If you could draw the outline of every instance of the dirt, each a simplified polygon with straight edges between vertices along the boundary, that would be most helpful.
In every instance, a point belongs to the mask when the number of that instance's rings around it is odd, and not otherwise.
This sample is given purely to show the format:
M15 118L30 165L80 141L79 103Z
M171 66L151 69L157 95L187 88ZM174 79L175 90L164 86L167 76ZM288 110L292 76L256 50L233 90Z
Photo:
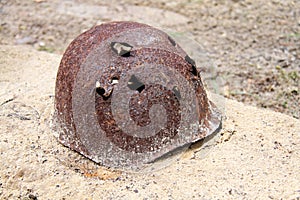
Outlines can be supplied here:
M167 166L161 169L142 173L134 173L109 169L97 164L64 146L57 141L51 128L56 73L61 56L44 52L39 52L29 47L20 46L0 45L0 98L0 199L20 199L24 200L35 199L129 199L266 199L287 199L296 200L300 198L300 176L299 172L300 160L300 125L299 120L280 113L248 106L241 103L218 96L211 95L210 99L216 103L219 108L225 105L223 128L208 140L193 145L175 161L169 162Z
M0 44L6 44L29 45L38 50L62 54L67 46L76 36L93 26L105 22L119 20L129 20L143 22L159 28L170 29L175 32L186 33L201 45L209 58L214 63L216 76L222 81L217 92L226 97L257 106L267 108L284 113L299 119L300 115L299 103L300 97L300 2L289 0L284 1L276 0L261 1L257 0L223 0L219 1L201 0L169 1L163 0L159 1L125 0L95 1L97 0L57 1L39 0L23 1L19 0L9 1L2 0L0 12L1 17L0 32Z

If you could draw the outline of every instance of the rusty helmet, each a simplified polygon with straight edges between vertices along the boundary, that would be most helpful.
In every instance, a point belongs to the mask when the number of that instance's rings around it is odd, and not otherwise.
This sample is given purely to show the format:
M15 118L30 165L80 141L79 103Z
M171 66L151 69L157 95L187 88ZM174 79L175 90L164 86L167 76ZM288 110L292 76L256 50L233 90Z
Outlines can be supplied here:
M151 162L176 149L206 137L220 127L221 121L221 116L214 104L209 101L198 70L195 63L171 37L162 31L144 24L133 22L111 22L96 26L78 36L69 46L63 56L58 70L55 91L55 130L58 134L58 141L96 162L109 167L137 169L146 164Z

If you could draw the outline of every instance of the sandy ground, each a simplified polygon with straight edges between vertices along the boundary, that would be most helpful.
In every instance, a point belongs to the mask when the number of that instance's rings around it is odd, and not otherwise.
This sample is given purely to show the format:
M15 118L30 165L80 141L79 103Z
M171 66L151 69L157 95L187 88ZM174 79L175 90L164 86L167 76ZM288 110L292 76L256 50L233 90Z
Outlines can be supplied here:
M215 137L210 146L195 145L186 152L175 162L163 169L147 173L132 173L109 170L95 164L89 160L58 143L51 130L50 126L56 74L61 56L44 52L38 52L30 47L5 45L0 47L0 184L0 199L300 199L300 120L272 111L259 109L231 100L221 98L220 102L225 104L223 128Z

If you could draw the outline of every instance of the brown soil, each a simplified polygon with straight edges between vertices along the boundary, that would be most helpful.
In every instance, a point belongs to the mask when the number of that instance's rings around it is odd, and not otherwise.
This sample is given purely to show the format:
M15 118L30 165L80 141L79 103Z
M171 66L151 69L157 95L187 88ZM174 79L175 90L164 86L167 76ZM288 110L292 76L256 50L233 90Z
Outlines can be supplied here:
M1 19L0 30L0 44L7 44L30 45L39 50L62 54L69 43L82 32L97 24L114 20L132 20L147 23L160 28L169 28L175 31L189 33L191 37L201 44L205 50L206 54L216 67L216 77L222 79L221 90L216 91L226 97L257 106L267 108L284 113L299 119L300 115L299 103L300 99L300 1L294 0L288 0L284 1L276 0L261 1L257 0L197 0L171 1L163 0L159 1L125 0L118 1L114 0L104 1L91 0L85 1L33 0L29 1L17 0L10 1L2 0L0 12Z

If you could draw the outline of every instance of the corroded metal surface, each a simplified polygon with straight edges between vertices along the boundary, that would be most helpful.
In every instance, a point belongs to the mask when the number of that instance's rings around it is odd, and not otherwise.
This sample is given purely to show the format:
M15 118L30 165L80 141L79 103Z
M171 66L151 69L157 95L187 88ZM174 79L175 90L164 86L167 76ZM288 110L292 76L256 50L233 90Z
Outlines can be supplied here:
M63 56L58 72L57 77L55 96L55 126L58 133L58 138L63 144L97 162L110 167L136 169L179 147L201 139L212 133L220 126L221 117L215 107L208 99L194 61L180 48L172 38L163 32L147 25L133 22L111 22L94 27L76 38L70 45Z

